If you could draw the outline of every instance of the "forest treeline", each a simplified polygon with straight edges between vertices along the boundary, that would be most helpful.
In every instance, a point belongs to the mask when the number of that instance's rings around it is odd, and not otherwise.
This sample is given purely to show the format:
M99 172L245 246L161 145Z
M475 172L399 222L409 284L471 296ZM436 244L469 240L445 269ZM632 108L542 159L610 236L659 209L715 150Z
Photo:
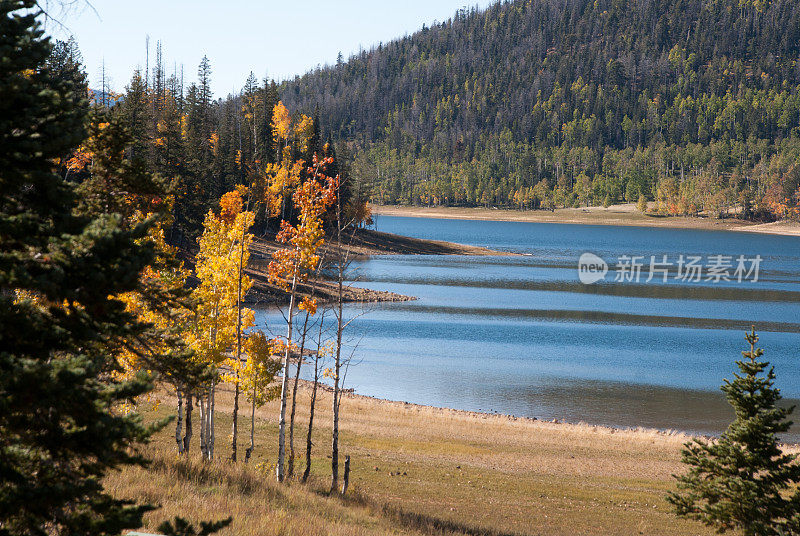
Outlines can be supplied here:
M265 198L273 187L280 190L280 211L272 216L264 203L258 205L254 225L259 234L273 236L278 232L281 219L295 221L299 214L292 201L292 193L298 184L306 179L306 165L310 165L315 154L334 159L326 173L342 176L341 193L344 211L363 220L366 200L360 191L353 192L348 176L347 157L337 158L334 144L322 139L316 119L300 113L292 113L279 102L279 91L274 81L267 79L260 81L251 73L239 92L216 99L211 89L212 65L206 56L198 64L195 81L186 84L183 69L167 74L160 42L156 45L151 64L149 49L142 68L136 69L122 91L115 92L108 88L104 78L101 87L94 90L88 86L81 53L74 39L55 42L49 65L63 78L73 80L80 93L89 92L97 111L102 110L103 117L95 117L97 121L117 120L131 137L131 144L125 148L125 157L146 172L157 176L174 204L173 221L166 228L167 241L180 247L190 246L203 229L203 219L208 210L217 208L222 196L239 185L252 186L254 198ZM82 182L90 175L92 151L84 144L66 164L66 175L71 181ZM270 183L284 162L304 162L288 175ZM273 129L276 121L290 126L276 138Z
M658 211L673 214L735 214L756 219L800 218L800 190L800 4L791 0L518 0L499 2L485 9L461 9L450 19L391 42L288 81L279 87L281 98L293 109L318 112L324 134L348 142L354 157L353 172L368 187L375 201L386 203L513 206L527 208L604 204L645 199L657 201Z

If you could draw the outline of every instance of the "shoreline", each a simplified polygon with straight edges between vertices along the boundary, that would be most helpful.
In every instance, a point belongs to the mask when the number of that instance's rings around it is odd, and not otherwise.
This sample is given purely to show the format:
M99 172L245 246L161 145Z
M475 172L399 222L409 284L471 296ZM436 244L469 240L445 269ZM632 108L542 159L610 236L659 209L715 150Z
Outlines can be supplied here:
M561 426L574 429L590 429L594 432L599 432L618 435L631 434L642 434L667 438L676 438L683 442L696 438L708 441L718 438L720 434L697 433L675 428L661 428L646 426L619 426L594 423L580 420L576 421L556 418L551 419L543 418L520 416L505 413L467 410L442 406L422 404L400 400L396 400L358 393L352 388L347 388L342 390L344 398L358 399L379 405L402 408L419 412L435 413L443 416L452 415L484 421L489 421L513 423L527 423L532 425ZM800 442L781 442L780 445L789 452L800 453ZM299 380L305 389L311 389L312 382L306 380ZM325 392L332 392L332 388L324 384L320 384Z
M733 219L720 220L701 217L679 216L662 216L643 214L636 209L634 204L621 204L608 207L564 208L553 211L541 210L523 210L471 207L425 207L390 205L371 205L372 213L378 216L415 217L424 218L487 221L622 226L744 232L788 236L800 236L800 223L785 221L766 223L749 222Z
M348 390L343 393L343 397L365 400L380 405L385 405L391 407L400 407L418 412L430 412L442 415L455 415L463 418L513 423L525 423L539 425L563 426L569 428L591 429L611 434L624 434L628 433L653 435L674 438L678 438L682 441L688 440L693 437L710 439L714 436L699 434L693 434L679 429L662 429L643 426L629 427L598 424L582 421L573 421L555 418L551 419L521 416L496 412L466 410L442 406L423 404L385 398L357 393L353 390ZM309 388L311 381L301 380L306 383L305 388ZM327 387L323 390L330 391Z
M493 250L482 247L435 240L427 240L386 233L368 229L357 229L348 244L343 245L342 250L350 260L365 260L374 255L453 255L476 256L514 256L514 253ZM245 299L245 303L251 305L273 305L285 300L286 295L268 281L268 265L272 257L272 253L282 246L273 240L257 237L251 246L251 260L246 271L253 281L253 286ZM387 291L377 291L353 286L345 289L345 302L352 303L413 301L418 298ZM319 280L309 284L299 284L300 295L309 296L313 293L323 301L334 301L337 290L335 282L326 280ZM326 240L321 250L322 257L334 258L338 251L336 242Z

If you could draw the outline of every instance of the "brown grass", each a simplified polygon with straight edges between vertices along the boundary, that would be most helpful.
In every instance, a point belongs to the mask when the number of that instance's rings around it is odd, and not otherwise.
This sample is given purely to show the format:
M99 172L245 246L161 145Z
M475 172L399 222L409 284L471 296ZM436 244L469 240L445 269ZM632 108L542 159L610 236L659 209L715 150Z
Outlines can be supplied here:
M217 461L212 464L178 458L174 453L174 435L168 430L159 435L149 448L155 460L149 470L129 469L110 475L105 484L117 495L162 504L162 509L149 515L147 528L152 530L163 520L178 514L196 521L234 516L234 524L220 534L241 536L279 534L466 534L474 535L529 534L565 535L582 534L711 534L698 524L673 517L663 496L673 487L672 473L680 472L679 451L686 436L649 431L625 431L593 426L561 424L419 406L352 395L343 399L342 452L352 457L351 491L346 499L326 495L329 483L330 394L324 393L319 409L312 474L315 479L308 485L274 483L273 461L276 457L276 403L258 411L256 458L248 466L227 461L230 450L230 393L222 392L218 400ZM306 386L298 396L299 427L295 438L300 469L305 441L308 393ZM162 405L147 412L151 418L170 412L173 400L162 394ZM250 423L243 419L240 452L244 450Z

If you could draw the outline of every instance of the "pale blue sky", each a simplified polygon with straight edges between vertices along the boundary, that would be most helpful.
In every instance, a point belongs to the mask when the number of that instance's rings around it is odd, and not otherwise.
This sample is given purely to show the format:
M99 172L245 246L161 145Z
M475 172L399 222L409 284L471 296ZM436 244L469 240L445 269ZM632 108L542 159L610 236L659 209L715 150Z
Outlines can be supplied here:
M155 54L155 42L161 40L168 73L183 63L187 84L195 79L197 65L204 54L211 60L214 96L221 96L241 87L251 70L261 79L266 75L279 80L306 72L319 64L334 63L340 50L346 58L352 53L415 31L425 24L446 20L465 5L489 6L491 0L407 0L395 2L360 0L249 1L245 0L90 0L98 14L89 9L76 9L58 16L79 43L93 88L99 86L99 71L104 58L113 89L122 90L136 67L145 63L145 38L149 33L151 44L151 67ZM62 38L68 33L49 25L55 36Z

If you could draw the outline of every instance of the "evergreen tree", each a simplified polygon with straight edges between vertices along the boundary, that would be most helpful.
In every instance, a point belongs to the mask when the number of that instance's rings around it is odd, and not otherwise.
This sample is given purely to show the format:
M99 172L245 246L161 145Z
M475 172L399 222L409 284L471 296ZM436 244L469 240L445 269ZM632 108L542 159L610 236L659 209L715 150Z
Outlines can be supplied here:
M190 404L191 397L197 396L210 381L215 372L196 360L184 340L197 306L186 284L189 273L177 258L177 250L166 243L162 227L170 222L172 190L159 175L149 172L143 160L132 148L137 140L126 127L125 115L104 108L94 107L89 128L90 136L80 150L92 156L84 174L89 175L75 188L80 197L75 212L92 217L113 214L121 218L120 224L123 229L131 229L147 219L155 223L149 228L147 237L138 241L151 244L156 255L141 276L137 290L119 295L128 310L146 325L135 339L127 340L121 353L115 356L121 367L123 375L130 377L141 371L148 371L157 375L157 379L174 386L178 399L176 438L179 451L183 453L185 441L181 436L183 424L183 400ZM191 421L186 419L187 435L191 436ZM160 151L170 143L157 144ZM168 102L172 102L171 95L167 94Z
M797 455L784 454L779 447L778 434L788 432L792 423L787 419L794 408L779 407L780 393L774 386L775 374L768 362L759 360L764 350L755 347L758 337L754 330L745 337L751 349L742 353L745 359L736 362L740 372L734 374L734 381L726 380L721 389L736 412L736 419L717 441L709 442L696 439L686 444L682 458L684 463L690 466L689 472L678 478L679 491L670 494L668 498L679 516L693 518L722 532L729 530L741 530L747 536L797 534L800 529L800 492L795 488L800 481L800 466L796 462Z
M83 146L85 151L91 155L91 163L88 167L89 175L77 188L79 199L78 213L92 216L114 213L122 216L122 223L126 225L134 223L138 215L145 215L163 210L164 199L170 194L168 186L161 177L148 171L145 159L131 149L139 142L131 134L123 117L119 114L103 108L95 107L92 112L89 127L89 137Z
M115 380L117 365L112 355L146 328L125 311L124 304L111 296L137 288L141 271L153 257L152 247L135 242L147 233L148 224L122 229L119 216L106 215L92 219L74 214L75 198L72 188L55 173L54 162L72 152L84 138L87 104L74 79L57 75L46 63L52 48L38 23L34 0L0 0L0 231L0 520L0 534L14 535L67 534L97 535L118 534L124 529L140 527L143 513L151 508L115 498L104 492L101 479L108 469L145 462L135 445L146 440L155 427L144 426L138 415L115 412L116 406L148 391L150 383L142 373L129 380Z
M74 89L76 100L81 100L87 95L88 89L88 83L85 71L83 67L83 58L76 41L74 37L70 37L67 41L55 41L47 62L47 66L54 76L60 79L65 79L70 81Z
M126 90L124 99L121 106L127 126L134 140L132 148L132 156L145 159L149 158L150 154L149 143L151 136L152 115L146 83L139 70L136 70Z
M164 106L162 117L157 126L155 143L156 149L156 171L174 184L179 184L185 170L184 151L184 146L181 129L181 122L182 118L179 109L179 104L172 92L168 91L165 97Z

